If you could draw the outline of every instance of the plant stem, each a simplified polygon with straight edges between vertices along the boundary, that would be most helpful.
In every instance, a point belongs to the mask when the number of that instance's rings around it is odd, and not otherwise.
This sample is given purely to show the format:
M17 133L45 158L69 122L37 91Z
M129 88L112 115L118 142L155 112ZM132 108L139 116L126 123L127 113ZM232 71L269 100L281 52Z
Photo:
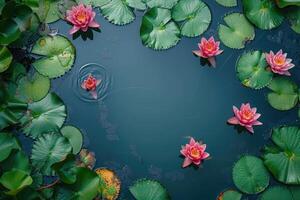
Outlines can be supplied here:
M37 189L39 191L50 188L54 186L58 183L59 183L59 179L56 179L55 181L47 185L41 186L41 187Z

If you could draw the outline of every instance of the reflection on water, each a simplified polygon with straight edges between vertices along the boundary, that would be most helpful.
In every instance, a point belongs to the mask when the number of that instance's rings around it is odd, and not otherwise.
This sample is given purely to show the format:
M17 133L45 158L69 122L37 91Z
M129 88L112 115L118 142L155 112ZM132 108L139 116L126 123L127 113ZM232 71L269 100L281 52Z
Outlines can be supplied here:
M90 63L81 67L78 72L76 76L72 81L73 86L72 87L75 93L81 100L90 102L95 101L100 101L104 100L107 95L107 92L110 87L112 83L112 79L109 72L108 73L107 69L100 65L95 63ZM89 75L91 75L98 80L102 80L101 81L100 85L96 87L97 99L94 99L90 92L87 91L81 87L82 82L87 79Z

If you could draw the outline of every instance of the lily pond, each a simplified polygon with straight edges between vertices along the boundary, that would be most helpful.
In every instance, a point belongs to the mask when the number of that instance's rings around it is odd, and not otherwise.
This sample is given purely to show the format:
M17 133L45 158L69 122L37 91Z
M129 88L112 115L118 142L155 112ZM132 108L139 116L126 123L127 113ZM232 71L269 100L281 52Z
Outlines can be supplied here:
M99 200L170 200L242 200L300 200L300 156L299 98L300 70L300 1L294 0L95 0L74 1L69 0L0 0L0 192L0 199Z

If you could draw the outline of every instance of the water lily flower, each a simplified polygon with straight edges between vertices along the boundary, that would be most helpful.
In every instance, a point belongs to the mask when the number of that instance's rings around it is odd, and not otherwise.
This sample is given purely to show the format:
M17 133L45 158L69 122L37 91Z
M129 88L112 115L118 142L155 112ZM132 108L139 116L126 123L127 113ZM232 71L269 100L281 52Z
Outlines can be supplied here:
M292 62L292 59L287 58L287 53L283 53L282 49L275 54L274 53L273 51L270 51L270 53L266 53L266 60L270 67L273 73L277 73L277 74L289 76L291 75L289 71L287 71L295 66Z
M81 87L89 92L90 92L90 93L94 99L97 99L97 93L96 89L97 87L101 82L101 80L97 80L96 77L95 79L91 73L86 79L82 82Z
M69 22L74 25L73 26L72 29L68 32L71 34L73 34L80 30L84 32L86 32L87 31L89 27L94 28L98 28L101 26L95 21L95 17L96 13L93 11L91 6L89 5L86 6L82 3L77 6L74 6L70 9L72 10L67 10L66 19Z
M257 108L253 107L252 109L249 103L245 104L242 104L240 108L240 111L237 107L233 106L233 111L235 116L227 120L229 124L238 125L245 127L250 133L254 133L253 126L256 125L262 125L262 123L257 119L262 115L258 113L257 112Z
M203 36L200 43L198 43L199 50L196 50L192 52L199 57L203 58L208 60L213 67L216 67L216 64L215 57L223 52L224 51L219 48L220 43L219 41L215 41L213 36L211 36L208 40L205 38Z
M192 164L192 163L196 165L200 165L203 160L208 158L209 157L209 153L205 152L206 148L206 144L202 144L198 142L196 142L194 138L191 137L190 140L189 144L187 144L184 146L182 146L182 148L180 152L185 158L183 163L182 166L184 168Z

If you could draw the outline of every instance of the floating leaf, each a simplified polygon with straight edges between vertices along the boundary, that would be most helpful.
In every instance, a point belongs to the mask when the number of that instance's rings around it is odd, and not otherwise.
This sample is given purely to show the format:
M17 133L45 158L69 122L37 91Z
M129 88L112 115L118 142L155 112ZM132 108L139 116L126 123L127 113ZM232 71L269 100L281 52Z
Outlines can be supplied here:
M129 189L131 193L134 196L136 200L167 200L171 199L166 189L157 181L145 179L140 179L142 180L138 180L132 187L131 185Z
M81 131L77 128L73 126L64 126L61 130L62 135L68 139L73 149L73 154L78 154L81 149L83 141L83 139Z
M61 99L57 95L53 93L49 93L45 98L40 101L29 104L28 108L29 110L28 114L24 117L23 121L23 129L26 135L28 135L34 138L38 137L40 134L50 132L58 132L60 127L62 127L66 117L66 109Z
M140 32L141 39L143 44L148 47L157 50L167 49L171 47L176 45L179 42L180 38L180 31L177 25L171 19L171 14L170 10L165 9L161 8L153 8L149 10L148 10L143 17Z
M5 192L6 194L11 195L15 195L25 187L31 185L32 183L32 178L25 172L21 170L10 170L12 171L5 172L0 178L0 182L5 188L9 190L10 191Z
M21 149L20 145L19 145L17 140L12 134L1 132L0 135L0 162L8 158L11 153L13 149Z
M259 51L253 51L244 54L238 59L236 69L237 73L237 77L238 77L242 84L248 87L256 89L260 89L266 86L271 82L273 75L271 71L267 69L268 65L265 58L265 54Z
M28 174L30 174L31 170L31 169L28 157L27 156L23 151L19 150L14 150L5 161L1 163L1 168L3 171L7 171L16 169L17 170L21 170L27 173Z
M88 169L93 169L95 164L96 160L94 152L91 152L86 149L81 149L80 154L79 152L79 157L77 161L77 165L83 167L90 168Z
M226 191L221 193L217 198L217 200L241 200L242 196L242 194L234 190L226 190Z
M218 32L220 40L224 43L227 47L237 49L241 49L245 47L245 43L254 39L255 35L255 31L253 27L248 21L243 14L237 13L233 13L224 17L224 20L227 25L228 26L220 24Z
M50 89L50 80L46 77L43 76L38 73L35 73L31 78L26 76L25 76L19 80L17 92L20 97L25 101L28 102L30 102L35 101L33 102L39 101L45 97L48 93Z
M239 190L247 194L256 194L261 192L264 191L269 184L269 175L266 169L262 160L256 157L252 156L242 156L239 161L234 165L232 174L234 183Z
M67 158L60 162L56 163L52 165L52 169L56 172L59 177L61 181L67 184L71 184L75 183L77 174L77 168L75 164L75 159L74 155L70 154L67 157Z
M293 198L292 194L286 187L274 186L276 187L272 187L267 190L261 195L260 200L298 200L294 198Z
M252 1L247 0L243 0L244 13L250 21L251 22L259 28L265 30L269 30L277 27L283 22L284 18L280 11L276 5L274 0L250 0Z
M285 77L277 77L272 80L272 81L268 87L268 88L273 91L269 93L267 97L269 104L274 108L280 110L287 110L291 109L297 104L298 100L298 87L296 83Z
M282 127L273 129L272 134L272 140L276 147L271 148L265 148L264 161L265 165L277 180L286 184L300 184L300 130L298 127L289 127ZM276 152L275 150L270 151L270 149L276 148Z
M57 133L48 133L50 134L45 134L37 138L33 145L31 158L32 162L32 165L38 169L45 175L54 175L54 171L51 168L52 165L65 159L68 154L72 151L72 148L68 140L64 137Z
M296 6L300 6L300 0L276 0L275 2L277 3L278 7L282 8L288 6L294 5Z
M3 46L1 47L0 45L0 73L1 73L7 70L9 67L11 63L13 58L11 53L10 52L7 48L8 47Z
M181 30L181 34L184 36L193 37L201 35L203 32L207 30L211 21L211 14L209 9L207 5L201 1L197 0L181 0L173 7L172 12L172 17L176 22L180 22L183 21L183 22L180 28Z
M71 42L66 38L57 34L56 36L48 36L40 38L33 47L32 53L42 56L42 57L34 62L33 65L37 71L41 74L50 78L56 78L63 75L68 71L69 71L74 63L75 59L75 49Z
M25 65L23 65L19 63L12 63L12 65L5 73L5 79L12 82L16 84L19 80L19 79L27 74L26 70L24 66Z
M169 9L170 9L177 4L178 0L144 0L144 1L147 5L147 6L151 8L156 7L164 8Z
M216 0L217 3L225 7L233 7L237 6L237 0Z
M100 180L99 189L100 196L103 197L100 199L115 200L118 198L120 191L121 187L121 183L119 179L115 173L113 171L106 168L99 168L94 171L98 174Z

